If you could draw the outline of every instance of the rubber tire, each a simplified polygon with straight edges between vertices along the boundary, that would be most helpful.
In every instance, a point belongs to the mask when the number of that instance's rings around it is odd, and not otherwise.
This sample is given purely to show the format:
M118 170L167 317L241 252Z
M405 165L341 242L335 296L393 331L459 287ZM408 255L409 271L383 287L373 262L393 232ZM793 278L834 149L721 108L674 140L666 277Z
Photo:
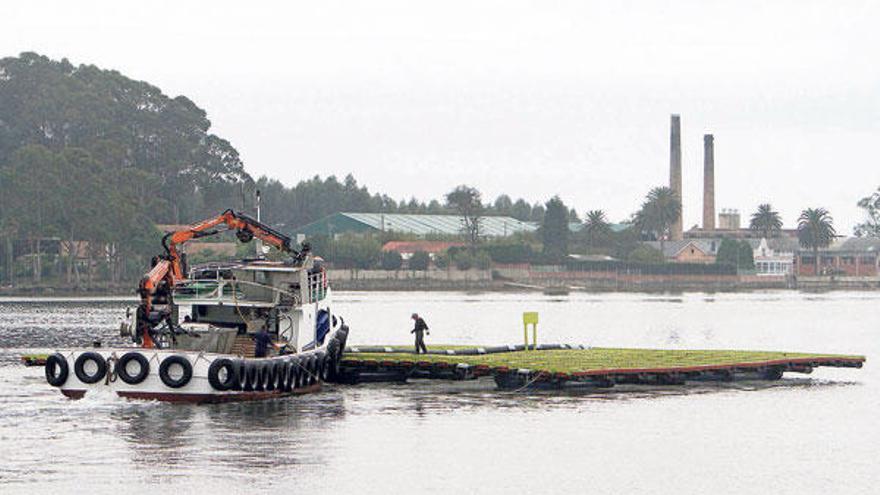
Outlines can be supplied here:
M89 351L82 354L76 359L74 366L74 371L78 379L82 382L88 384L93 384L98 382L104 378L107 372L107 363L101 354ZM90 360L94 361L96 363L98 368L95 374L90 376L85 373L84 367L85 363Z
M275 389L279 391L284 391L287 387L287 376L288 372L289 364L286 359L278 359L274 365L275 383Z
M137 352L128 352L119 358L115 366L115 370L118 377L124 382L130 385L135 385L144 381L149 374L150 368L148 359L143 355ZM127 364L132 360L137 361L140 366L140 370L137 374L133 376L129 374L126 368Z
M307 357L300 357L298 364L298 388L301 389L307 387L309 382L309 378L308 363L309 361Z
M260 382L264 391L270 391L274 390L273 379L274 381L274 375L273 364L270 360L269 362L264 362L260 364Z
M175 389L180 388L188 384L192 377L193 370L192 365L187 358L181 355L173 355L164 359L161 363L159 369L159 376L163 383L167 386ZM183 369L183 375L177 380L171 378L169 374L169 368L174 364L179 364Z
M246 360L237 360L235 363L236 370L236 374L237 382L234 390L242 391L246 391L247 379L247 369L248 369Z
M243 390L248 391L255 391L259 376L259 371L257 367L257 363L246 361L245 360L244 365L244 373Z
M286 381L284 391L286 392L290 392L297 388L298 384L297 380L299 379L299 366L297 358L293 358L288 361L288 366L286 376Z
M47 381L51 386L60 387L66 383L69 375L69 366L66 359L59 353L55 353L47 357L45 365L45 374ZM54 373L58 367L58 374Z
M308 371L308 387L316 384L318 380L317 358L313 355L311 356L309 356L306 368Z
M342 351L340 342L337 335L330 343L328 347L328 354L330 358L329 371L327 374L327 381L337 382L341 372Z
M329 354L324 356L323 361L321 367L321 372L320 376L322 381L326 383L329 383L333 374L334 361L333 357Z
M232 389L238 380L236 372L236 364L231 359L225 358L221 358L213 361L209 367L208 372L208 380L213 389L220 391L227 391ZM220 371L226 368L226 381L220 381Z

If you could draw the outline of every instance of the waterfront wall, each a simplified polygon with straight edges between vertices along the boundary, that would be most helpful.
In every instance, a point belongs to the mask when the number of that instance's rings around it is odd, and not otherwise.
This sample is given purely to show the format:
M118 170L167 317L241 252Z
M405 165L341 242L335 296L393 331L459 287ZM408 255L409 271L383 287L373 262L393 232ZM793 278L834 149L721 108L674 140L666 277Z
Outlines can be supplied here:
M395 271L348 269L330 269L327 274L331 284L336 290L488 290L498 288L491 270L460 270L454 269L442 270L436 269L421 271L399 270Z
M723 274L648 274L635 271L588 271L566 270L564 266L549 265L533 266L527 264L499 265L492 270L458 270L454 269L419 271L388 271L378 270L332 269L327 272L333 288L340 290L476 290L555 289L614 291L716 291L793 288L791 280L784 276L768 276Z

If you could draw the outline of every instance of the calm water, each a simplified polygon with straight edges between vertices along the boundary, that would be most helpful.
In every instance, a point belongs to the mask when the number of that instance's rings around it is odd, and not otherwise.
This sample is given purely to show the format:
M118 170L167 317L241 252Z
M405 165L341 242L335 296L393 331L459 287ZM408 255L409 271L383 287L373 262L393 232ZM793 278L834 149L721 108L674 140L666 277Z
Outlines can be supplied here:
M519 342L522 310L540 311L539 341L611 346L679 348L726 348L861 353L869 357L864 369L822 369L769 384L748 383L621 392L550 394L496 392L490 383L334 386L311 396L254 403L199 406L130 402L106 395L71 402L45 384L42 369L19 366L19 354L88 343L97 337L112 345L125 301L0 300L0 493L84 490L142 492L158 487L178 492L256 492L284 488L306 493L876 493L880 480L877 456L880 451L880 369L873 360L880 350L880 293L797 294L777 293L664 296L629 294L575 294L559 297L521 294L407 293L339 293L337 308L352 326L352 343L409 343L410 313L420 311L432 329L427 343L488 344Z

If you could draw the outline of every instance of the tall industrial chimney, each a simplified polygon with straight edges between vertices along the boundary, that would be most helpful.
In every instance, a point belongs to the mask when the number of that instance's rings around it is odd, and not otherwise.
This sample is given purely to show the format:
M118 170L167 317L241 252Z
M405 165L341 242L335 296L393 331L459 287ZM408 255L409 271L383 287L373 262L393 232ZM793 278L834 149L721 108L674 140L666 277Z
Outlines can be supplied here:
M704 137L704 179L703 202L703 229L711 231L715 229L715 195L714 172L714 138L712 134L705 134Z
M678 197L681 205L682 200L682 176L680 116L674 113L671 117L670 148L670 188ZM683 240L683 211L681 211L678 218L673 224L671 230L671 240Z

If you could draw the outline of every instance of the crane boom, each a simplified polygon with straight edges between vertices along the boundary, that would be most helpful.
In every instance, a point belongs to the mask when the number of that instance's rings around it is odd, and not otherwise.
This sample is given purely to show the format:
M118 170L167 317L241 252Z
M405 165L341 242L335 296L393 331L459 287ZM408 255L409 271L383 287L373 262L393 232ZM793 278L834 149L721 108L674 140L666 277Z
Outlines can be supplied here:
M273 246L283 252L293 254L295 258L300 258L303 253L296 250L291 246L291 238L247 215L228 209L218 216L192 225L187 228L166 234L163 238L162 243L166 253L155 258L153 267L145 275L140 282L138 291L141 298L141 303L138 309L146 319L152 309L153 299L161 286L169 298L173 287L186 278L178 247L193 239L214 235L220 232L215 227L226 225L227 230L235 230L237 238L242 242L250 242L253 238L257 238ZM148 332L143 332L144 347L154 346Z

